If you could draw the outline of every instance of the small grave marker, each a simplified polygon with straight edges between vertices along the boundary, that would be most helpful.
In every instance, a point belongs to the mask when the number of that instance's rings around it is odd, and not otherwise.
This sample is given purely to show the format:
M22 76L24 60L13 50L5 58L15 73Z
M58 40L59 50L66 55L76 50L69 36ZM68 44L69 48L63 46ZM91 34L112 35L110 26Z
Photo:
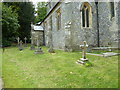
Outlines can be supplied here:
M22 43L23 44L22 40L20 40L19 44L20 42L19 50L22 51L23 49Z
M26 37L24 38L25 42L25 48L27 45L26 44L27 38Z
M19 47L20 40L19 36L17 39L16 37L18 45Z
M34 50L35 48L34 44L33 37L29 38L31 39L31 45L30 50Z
M43 52L40 46L40 37L38 35L37 40L37 47L34 53L37 54L43 54Z
M77 61L77 63L82 64L84 64L86 60L87 62L88 60L86 57L86 50L88 46L85 40L83 43L84 44L79 46L82 48L82 58L79 58L81 59Z

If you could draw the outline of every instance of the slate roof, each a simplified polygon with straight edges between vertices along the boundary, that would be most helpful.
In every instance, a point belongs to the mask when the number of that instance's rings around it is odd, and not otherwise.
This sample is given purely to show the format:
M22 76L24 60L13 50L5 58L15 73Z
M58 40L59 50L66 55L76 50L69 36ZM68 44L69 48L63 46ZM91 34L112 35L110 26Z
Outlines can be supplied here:
M35 24L33 30L38 31L43 31L44 30L42 26L35 26Z
M31 29L37 31L44 31L43 27L41 26L39 26L31 24Z

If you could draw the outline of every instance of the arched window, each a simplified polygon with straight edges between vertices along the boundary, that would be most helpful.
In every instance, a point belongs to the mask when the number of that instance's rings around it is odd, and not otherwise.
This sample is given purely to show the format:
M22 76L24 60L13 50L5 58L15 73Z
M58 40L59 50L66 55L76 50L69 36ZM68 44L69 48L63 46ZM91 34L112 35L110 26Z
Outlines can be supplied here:
M61 26L61 9L60 8L56 11L56 14L57 18L56 16L57 23L57 30L60 30Z
M111 12L111 20L115 15L114 6L114 2L110 2L110 6Z
M81 16L82 20L81 18L82 22L82 27L83 27L87 28L92 27L92 12L90 4L87 2L86 2L82 4L81 9L81 14L82 18Z

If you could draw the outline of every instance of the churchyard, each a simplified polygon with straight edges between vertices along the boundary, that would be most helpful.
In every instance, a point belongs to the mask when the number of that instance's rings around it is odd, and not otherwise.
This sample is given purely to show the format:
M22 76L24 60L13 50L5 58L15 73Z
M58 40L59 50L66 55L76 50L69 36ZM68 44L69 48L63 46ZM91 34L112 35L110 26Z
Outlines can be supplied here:
M5 48L5 51L3 52L2 67L2 77L4 85L4 88L117 88L118 86L118 56L106 57L96 56L87 54L87 57L92 65L90 66L78 64L75 62L78 60L82 57L82 53L80 52L65 52L61 50L55 50L55 53L50 53L48 52L49 48L45 47L42 47L44 54L35 54L34 51L36 50L30 50L30 46L31 45L27 45L28 47L24 47L24 49L20 51L17 46Z
M3 88L118 88L118 58L120 54L119 50L119 42L120 38L119 35L120 25L119 21L120 17L120 2L97 2L99 1L93 2L87 1L76 3L78 2L69 2L62 0L57 1L59 2L53 2L53 0L49 0L49 2L37 2L37 7L33 7L36 5L33 5L34 0L26 2L26 0L23 0L23 2L15 2L13 3L9 2L5 2L2 0L2 27L2 34L0 40L0 59L0 89Z

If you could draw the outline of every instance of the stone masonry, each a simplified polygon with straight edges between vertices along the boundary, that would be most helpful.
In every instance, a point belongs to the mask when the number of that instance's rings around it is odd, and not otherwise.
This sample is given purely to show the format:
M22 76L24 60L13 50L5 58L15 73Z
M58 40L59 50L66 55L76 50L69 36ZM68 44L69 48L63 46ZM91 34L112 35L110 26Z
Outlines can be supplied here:
M49 2L47 6L48 10L47 9L47 14L48 14L45 19L41 22L41 26L45 27L44 28L45 38L45 45L48 46L49 46L50 41L52 41L54 50L55 49L62 49L66 51L75 51L80 49L79 45L84 41L86 41L87 42L89 46L88 48L100 46L109 46L118 47L118 38L119 40L118 31L118 26L120 26L120 22L118 21L120 17L119 16L118 10L120 9L118 2L114 2L114 11L113 9L115 15L112 18L111 15L111 7L112 7L110 2L98 2L98 4L97 4L94 2L87 2L87 3L91 9L87 9L89 10L89 14L90 16L90 11L92 15L88 18L90 18L89 21L91 25L91 27L83 27L82 24L82 20L83 18L81 12L82 14L82 4L83 6L84 2ZM58 9L60 9L61 17L60 23L61 22L60 30L57 30L57 18L56 14ZM50 39L50 35L52 35L52 40ZM50 6L51 4L51 8ZM52 21L52 25L51 23Z

